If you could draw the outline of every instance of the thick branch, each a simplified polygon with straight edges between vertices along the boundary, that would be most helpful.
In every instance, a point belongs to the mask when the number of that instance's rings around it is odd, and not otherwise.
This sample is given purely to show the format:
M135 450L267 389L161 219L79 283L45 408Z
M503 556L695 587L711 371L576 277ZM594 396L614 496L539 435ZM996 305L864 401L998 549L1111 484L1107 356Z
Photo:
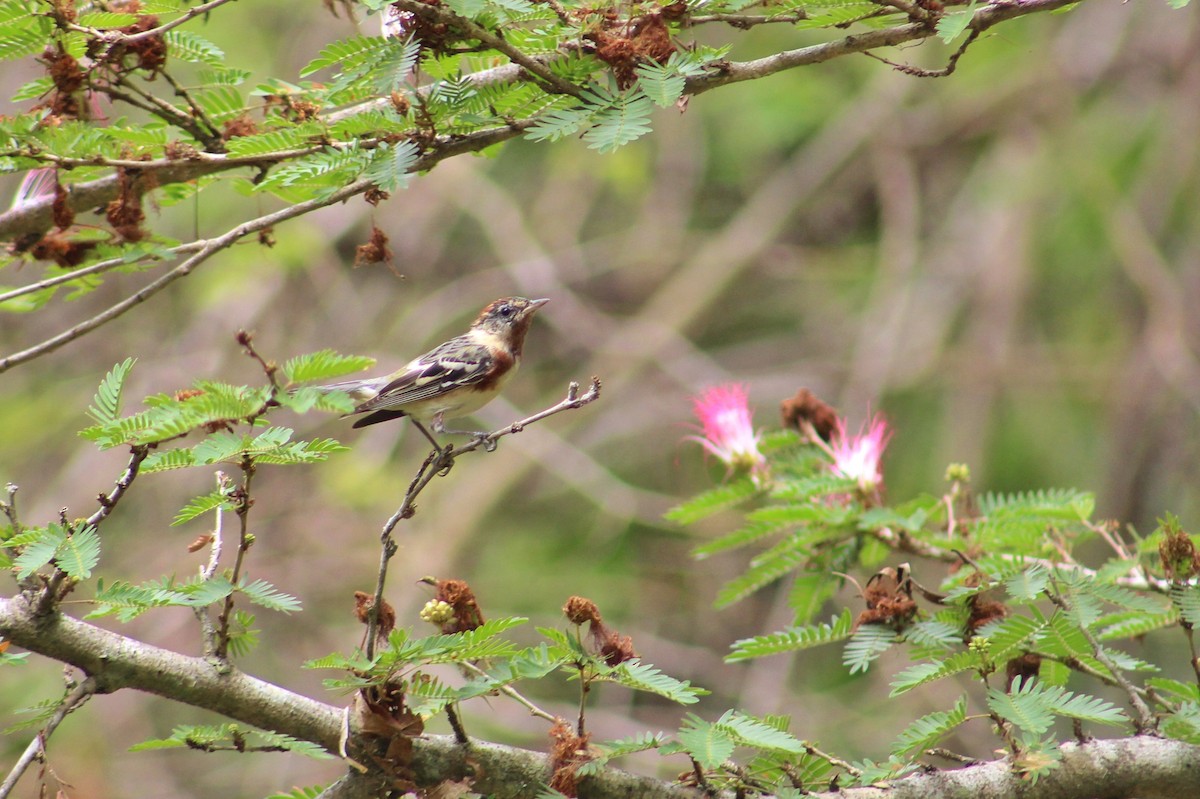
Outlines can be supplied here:
M108 693L128 687L215 712L235 720L316 743L331 751L336 751L343 713L338 709L249 676L226 665L152 646L57 613L36 617L34 607L24 594L0 600L0 636L23 648L76 667L95 679L97 693Z
M0 634L14 644L79 668L94 678L99 693L131 688L216 712L231 719L311 741L336 753L343 714L338 708L299 695L212 661L178 654L57 614L37 619L26 597L0 599ZM1084 799L1137 796L1141 799L1194 799L1200 775L1200 746L1146 736L1125 739L1062 744L1063 763L1031 784L1002 760L959 769L916 774L887 786L851 789L816 796L832 799L1005 799ZM523 799L534 794L549 776L544 754L482 742L463 748L448 736L429 736L417 739L413 767L422 786L473 774L475 790L502 799ZM581 783L580 797L643 797L647 799L700 799L702 793L678 785L609 769ZM330 796L371 796L347 790Z

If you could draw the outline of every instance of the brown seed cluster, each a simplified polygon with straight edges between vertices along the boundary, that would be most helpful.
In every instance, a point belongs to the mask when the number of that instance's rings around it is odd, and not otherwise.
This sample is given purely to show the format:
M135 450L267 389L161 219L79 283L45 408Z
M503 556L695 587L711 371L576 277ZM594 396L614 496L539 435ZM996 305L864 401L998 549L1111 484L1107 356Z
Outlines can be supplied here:
M599 656L610 666L614 666L637 657L631 638L607 627L602 620L597 606L589 599L579 596L571 596L562 609L569 621L576 625L589 624L589 637Z
M822 440L829 442L837 426L837 415L835 410L806 388L800 388L794 396L781 402L781 413L783 426L803 432L806 425L810 425Z
M636 68L639 64L649 62L664 63L676 49L661 11L655 11L628 21L606 18L598 29L584 34L582 38L594 45L596 56L612 68L618 85L622 90L632 85L636 79Z

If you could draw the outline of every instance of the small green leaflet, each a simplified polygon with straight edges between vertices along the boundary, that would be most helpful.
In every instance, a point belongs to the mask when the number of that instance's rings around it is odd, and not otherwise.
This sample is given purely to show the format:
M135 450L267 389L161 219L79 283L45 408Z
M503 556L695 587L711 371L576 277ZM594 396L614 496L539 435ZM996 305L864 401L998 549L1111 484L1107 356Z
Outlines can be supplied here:
M949 44L966 30L972 20L978 0L972 0L967 9L960 11L943 13L936 23L936 30L938 35L945 43Z
M176 727L169 738L146 740L129 748L132 752L150 751L173 748L187 748L211 751L225 750L232 751L288 751L315 758L323 759L333 757L318 745L278 733L240 727L234 723L215 726L202 726L188 725Z
M374 358L352 355L343 355L331 349L326 349L313 353L294 357L285 362L281 370L290 383L300 383L331 379L372 367L376 362Z
M99 560L100 552L99 537L94 527L86 526L73 532L57 524L52 524L46 527L28 531L5 542L6 547L23 547L21 554L13 562L19 580L27 577L40 567L51 561L71 578L77 580L88 579Z
M950 711L936 711L911 722L892 746L892 756L901 758L913 751L922 752L932 747L966 720L966 696L960 696Z
M208 494L193 498L177 514L171 523L173 527L180 525L216 509L229 510L231 506L225 493L219 490Z
M417 145L410 141L403 141L396 144L381 143L375 150L373 156L363 173L363 177L369 180L384 191L394 191L405 187L409 179L410 168L416 163L420 151Z
M790 652L822 645L845 639L850 636L853 628L853 615L849 609L844 609L839 616L832 617L830 622L802 627L795 627L776 633L736 641L731 647L732 651L725 658L727 662L735 662L770 655Z
M692 704L698 702L700 696L707 694L707 690L693 686L689 681L681 681L667 675L650 665L635 660L622 663L607 673L602 675L603 679L610 680L632 689L654 693L682 704Z
M730 758L735 748L734 742L728 731L715 724L710 723L692 714L688 714L684 721L684 725L677 734L678 739L690 756L706 770L717 768Z
M843 664L849 667L851 674L866 671L871 663L896 642L898 636L890 627L880 624L863 624L852 635L843 652Z
M93 399L93 403L88 410L88 414L99 424L103 425L112 423L120 418L122 394L125 381L135 362L135 358L128 358L121 363L115 365L105 376L102 380Z
M301 603L299 599L278 590L268 582L260 579L250 583L244 583L237 585L237 590L247 596L253 603L272 610L289 613L301 610Z
M664 518L677 523L687 525L708 517L720 511L734 506L756 495L759 489L749 477L742 477L709 490L667 511Z
M1050 729L1056 715L1060 715L1101 724L1118 725L1128 720L1125 714L1110 702L1082 694L1074 694L1059 686L1046 685L1035 678L1024 679L1016 678L1009 692L990 687L987 694L988 707L993 712L1028 733L1039 736Z

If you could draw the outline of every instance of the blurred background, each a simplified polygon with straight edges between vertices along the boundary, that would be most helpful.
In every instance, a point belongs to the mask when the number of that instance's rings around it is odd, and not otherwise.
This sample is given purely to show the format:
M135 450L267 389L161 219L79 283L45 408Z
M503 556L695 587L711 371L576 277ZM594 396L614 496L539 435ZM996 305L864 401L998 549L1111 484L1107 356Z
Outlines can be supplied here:
M714 382L745 382L761 428L777 427L779 401L808 386L857 423L881 410L897 429L884 463L889 498L941 491L948 462L967 462L980 491L1074 486L1098 493L1098 513L1148 533L1168 509L1194 528L1199 509L1200 314L1200 8L1093 0L1066 14L1036 16L1000 26L972 47L948 79L915 79L860 55L697 96L685 112L657 111L653 135L605 157L573 139L549 146L517 141L487 156L453 158L374 209L358 199L275 229L272 248L248 240L89 338L0 376L0 480L16 482L25 522L88 514L125 465L123 452L98 453L74 434L105 370L129 355L138 358L128 397L180 389L198 378L254 383L262 374L233 341L239 327L255 331L258 350L276 360L327 347L377 357L380 374L463 329L486 302L512 293L553 299L534 321L521 374L477 419L491 429L558 401L571 380L603 379L601 401L554 417L463 461L422 495L416 517L402 525L387 597L408 625L430 594L415 582L425 575L468 579L489 617L522 614L540 625L565 625L559 609L570 594L588 595L649 663L715 691L693 710L713 719L728 707L793 715L793 732L843 756L885 758L900 719L935 709L937 698L887 702L888 660L866 676L846 677L835 647L735 667L721 663L730 642L788 624L782 591L769 590L725 612L710 609L718 587L746 566L746 551L696 563L689 548L737 522L733 515L684 531L661 521L667 507L721 479L722 470L689 441L690 396ZM351 594L373 587L379 534L425 451L405 423L351 431L346 421L312 415L278 420L305 436L336 437L353 448L321 466L260 471L248 572L302 598L302 615L257 614L263 644L239 664L248 671L306 694L339 703L300 662L360 643ZM334 780L342 766L284 755L129 754L128 746L184 723L218 723L216 717L143 695L96 697L51 739L50 764L74 797L255 795ZM214 487L211 474L196 470L141 479L106 527L102 575L136 581L194 573L206 555L185 552L208 521L170 528L179 506ZM224 6L202 32L258 77L292 77L327 42L355 31L316 3L274 1ZM218 187L151 217L148 224L176 237L212 236L277 206ZM128 274L75 301L58 300L40 314L0 318L0 345L9 353L41 340L136 290L147 277ZM678 727L681 709L613 688L594 694L590 726L597 740ZM466 709L468 732L486 738L544 749L546 725L497 698ZM3 713L59 695L59 671L43 663L5 670L0 696ZM115 628L191 654L200 650L192 614L170 609ZM741 60L820 40L816 33L761 29L740 37L730 57ZM353 268L354 254L375 224L391 238L392 263ZM949 51L937 42L886 53L892 59L937 69ZM531 689L542 705L572 718L573 685ZM958 747L986 757L993 743L982 726ZM29 729L0 739L6 764L29 742ZM0 85L6 98L33 73L6 67ZM670 775L686 765L649 758L630 767ZM917 579L936 584L940 570L915 563ZM31 280L28 268L2 282Z

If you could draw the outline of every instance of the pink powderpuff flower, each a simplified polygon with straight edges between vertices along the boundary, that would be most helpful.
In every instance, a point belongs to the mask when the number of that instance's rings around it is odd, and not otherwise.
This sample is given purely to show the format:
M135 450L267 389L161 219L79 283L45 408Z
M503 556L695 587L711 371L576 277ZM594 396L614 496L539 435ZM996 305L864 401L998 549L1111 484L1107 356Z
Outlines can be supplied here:
M847 434L845 420L839 417L830 442L830 453L834 459L831 468L835 474L855 481L861 493L865 495L875 494L882 484L881 459L893 433L882 414L876 414L860 428L857 435L851 436Z
M747 392L743 385L733 383L711 387L692 399L693 409L703 428L703 436L688 436L732 469L748 469L756 482L764 477L768 467L766 459L758 449L759 437L753 428Z

